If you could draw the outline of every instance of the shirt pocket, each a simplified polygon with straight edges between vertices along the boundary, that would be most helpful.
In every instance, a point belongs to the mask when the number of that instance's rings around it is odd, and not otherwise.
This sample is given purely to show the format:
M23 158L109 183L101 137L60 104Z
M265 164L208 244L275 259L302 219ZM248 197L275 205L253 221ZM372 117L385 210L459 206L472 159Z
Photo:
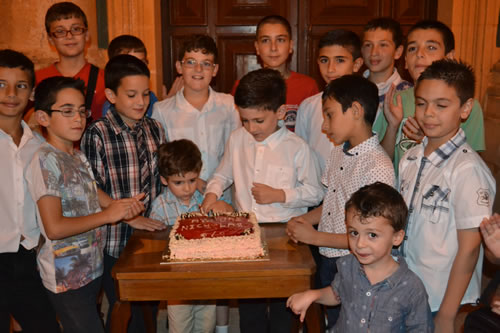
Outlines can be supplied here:
M268 184L272 184L269 186L279 189L284 189L291 188L295 187L295 181L294 170L291 168L283 166L279 166L269 165L266 179Z
M376 329L382 329L387 332L405 332L405 328L403 324L403 315L400 311L396 310L390 311L392 310L378 310L375 318L377 319L371 321L370 326Z
M441 187L438 185L428 185L424 188L421 209L421 214L430 222L434 224L447 217L449 213L449 197L450 189L448 188Z

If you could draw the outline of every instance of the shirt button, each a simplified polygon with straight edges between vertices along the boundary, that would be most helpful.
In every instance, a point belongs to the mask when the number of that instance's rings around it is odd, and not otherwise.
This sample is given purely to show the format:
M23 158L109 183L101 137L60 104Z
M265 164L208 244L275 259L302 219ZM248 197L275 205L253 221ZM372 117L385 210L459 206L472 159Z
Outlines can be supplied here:
M367 322L366 321L363 317L361 320L362 325L363 324Z
M343 170L343 167L340 167L340 170Z
M388 319L388 321L392 322L393 319L392 316L389 316Z
M371 296L371 292L369 290L366 294L366 296Z

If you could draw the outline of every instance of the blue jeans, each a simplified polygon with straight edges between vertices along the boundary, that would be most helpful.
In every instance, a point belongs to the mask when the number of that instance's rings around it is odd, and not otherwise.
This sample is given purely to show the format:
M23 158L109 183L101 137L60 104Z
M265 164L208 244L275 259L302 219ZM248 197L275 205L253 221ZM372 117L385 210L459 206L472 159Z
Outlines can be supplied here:
M321 285L319 286L322 288L330 286L334 279L337 272L337 266L336 264L337 258L329 258L321 255L321 259L319 269L319 277ZM331 329L335 324L338 319L340 312L340 305L331 307L329 306L326 307L326 311L328 322L327 329Z
M97 309L97 296L101 287L101 277L80 288L60 293L53 293L47 290L50 300L54 307L65 332L80 333L94 332L99 333L104 333L104 327Z

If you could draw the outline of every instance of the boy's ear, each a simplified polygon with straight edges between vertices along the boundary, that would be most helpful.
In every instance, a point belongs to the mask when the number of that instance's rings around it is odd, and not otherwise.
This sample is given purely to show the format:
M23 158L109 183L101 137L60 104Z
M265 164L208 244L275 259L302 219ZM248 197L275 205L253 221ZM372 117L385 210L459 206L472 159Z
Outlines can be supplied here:
M465 121L467 119L471 112L474 104L474 100L473 98L469 98L461 107L460 118Z
M176 68L178 74L182 75L182 65L180 61L178 59L175 64Z
M258 41L256 39L254 42L255 51L256 49L256 53L259 57L260 54L258 45Z
M355 120L364 119L364 110L362 106L359 102L355 101L354 101L351 106L351 111Z
M286 107L284 104L280 106L276 112L279 120L283 120L286 113Z
M218 73L219 65L220 64L215 64L214 69L212 75L212 77L216 77L217 73Z
M445 55L445 58L448 59L452 60L455 59L455 51L454 49L452 50Z
M403 45L400 45L400 46L396 48L394 56L394 60L397 60L402 56L404 48Z
M161 183L165 186L167 186L167 180L162 176L160 176Z
M290 38L289 54L292 54L293 53L294 45L294 41L291 39Z
M354 60L353 67L353 73L357 73L363 64L363 59L361 56Z
M29 97L29 100L32 102L34 102L35 96L35 88L33 87Z
M399 246L402 242L404 238L405 232L404 230L402 230L395 232L393 235L393 246Z
M115 104L116 100L116 96L115 92L111 89L107 88L105 88L105 95L108 100L111 104Z
M48 127L50 123L50 116L44 111L40 110L36 110L34 115L37 122L39 124L44 127Z

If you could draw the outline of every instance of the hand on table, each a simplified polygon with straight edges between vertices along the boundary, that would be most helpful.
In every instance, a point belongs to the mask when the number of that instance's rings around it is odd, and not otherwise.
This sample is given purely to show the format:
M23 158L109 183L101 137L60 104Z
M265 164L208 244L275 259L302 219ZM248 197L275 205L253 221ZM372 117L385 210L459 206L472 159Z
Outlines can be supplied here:
M314 235L316 231L313 226L302 217L298 216L293 218L288 221L286 231L291 240L296 243L301 242L308 244L312 244L313 238L314 240Z

